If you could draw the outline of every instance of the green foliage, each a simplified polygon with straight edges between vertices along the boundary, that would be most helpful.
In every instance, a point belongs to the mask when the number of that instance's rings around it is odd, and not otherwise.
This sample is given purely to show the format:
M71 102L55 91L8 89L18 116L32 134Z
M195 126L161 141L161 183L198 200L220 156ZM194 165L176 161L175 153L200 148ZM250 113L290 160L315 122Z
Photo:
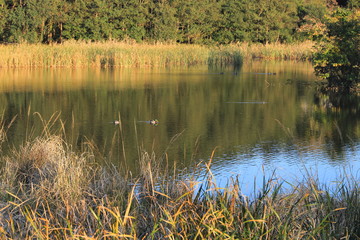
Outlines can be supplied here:
M0 43L3 40L2 37L4 29L6 24L7 14L7 10L4 5L4 3L2 3L2 0L0 0Z
M66 14L66 25L65 23L63 27L62 36L66 39L76 39L74 40L82 39L86 39L86 29L84 25L83 24L83 20L82 18L86 8L83 2L81 1L75 1L71 6L72 10L67 13Z
M180 25L178 27L179 37L178 41L188 43L200 43L209 40L213 34L217 31L217 24L220 19L220 5L218 1L211 0L205 1L179 0L175 0L175 4L177 11L176 16Z
M285 0L274 1L260 0L251 3L256 6L252 6L256 9L256 15L254 15L254 20L255 24L250 31L252 35L253 40L265 43L272 42L276 42L280 41L282 42L291 40L292 30L295 29L295 23L297 22L296 9L294 2Z
M159 1L153 3L150 8L149 13L150 16L146 26L148 38L157 40L162 41L169 41L177 39L177 26L176 9L167 1Z
M52 40L56 29L56 25L61 19L62 11L59 11L60 5L65 3L59 0L55 1L45 0L28 0L16 2L18 1L5 2L5 4L0 4L1 11L0 19L0 39L5 42L27 42L31 43L42 42L47 42L47 40Z
M218 32L214 36L215 40L221 43L226 43L242 41L246 41L266 43L285 42L291 42L293 33L297 27L296 23L297 23L299 19L297 15L296 3L294 1L286 0L277 1L271 0L258 0L254 1L234 0L223 1L221 8L222 14Z
M299 22L298 23L299 27L297 33L296 32L297 36L300 40L311 38L316 39L312 31L316 25L321 24L324 20L325 16L327 12L327 7L325 1L321 0L317 0L309 1L303 0L298 3L297 10L297 14L299 18Z
M353 9L360 8L360 0L348 0L347 3L347 7Z
M217 43L224 44L242 41L266 43L289 42L306 39L307 33L295 34L299 28L321 21L328 8L325 0L257 0L253 1L237 0L201 0L197 1L185 0L149 0L145 1L131 0L78 0L74 1L54 0L0 0L0 42L16 42L43 43L60 42L71 39L96 41L105 40L117 40L132 39L138 41L162 41L186 43ZM352 0L347 3L349 8L355 8L359 5L357 0Z
M359 84L360 80L360 30L359 10L354 10L338 9L327 19L321 40L317 45L317 51L314 56L314 60L315 70L318 75L328 80L329 87L341 88L345 90L349 90L355 87Z
M221 7L222 16L220 24L219 29L214 35L214 39L218 42L223 43L228 43L236 41L249 41L249 39L246 30L248 27L248 23L246 20L247 18L245 14L248 12L246 7L247 5L245 1L240 1L233 0L229 1L225 1Z

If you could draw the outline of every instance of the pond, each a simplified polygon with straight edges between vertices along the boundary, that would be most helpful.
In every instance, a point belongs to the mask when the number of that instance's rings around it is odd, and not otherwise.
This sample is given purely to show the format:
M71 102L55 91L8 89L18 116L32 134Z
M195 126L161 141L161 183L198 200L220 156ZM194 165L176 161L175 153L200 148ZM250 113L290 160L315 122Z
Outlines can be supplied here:
M213 151L212 172L220 183L226 183L230 176L237 176L244 185L251 188L255 177L260 184L263 175L269 176L274 170L278 176L289 181L301 180L307 174L318 176L321 182L329 182L337 179L344 169L356 175L360 165L360 100L355 97L349 100L338 100L333 97L318 93L318 85L311 64L307 62L275 61L251 61L238 68L200 66L183 69L94 69L0 69L0 110L4 117L5 124L16 118L8 131L9 148L13 148L41 134L45 125L53 133L61 132L74 149L81 150L82 143L89 142L102 157L97 160L103 164L111 163L128 170L134 175L138 174L139 162L139 148L154 154L160 159L165 157L169 166L175 163L178 169L190 168L200 161L208 161ZM150 119L159 119L158 127L147 124ZM115 120L120 120L121 124L117 125L111 124ZM347 106L345 109L340 106L344 101ZM3 152L8 150L3 145Z

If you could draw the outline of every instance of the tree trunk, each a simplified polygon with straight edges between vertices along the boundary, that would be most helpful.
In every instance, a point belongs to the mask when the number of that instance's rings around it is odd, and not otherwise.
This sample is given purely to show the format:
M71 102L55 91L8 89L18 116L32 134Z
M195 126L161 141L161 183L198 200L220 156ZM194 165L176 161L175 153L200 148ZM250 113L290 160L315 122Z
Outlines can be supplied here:
M63 23L59 23L59 27L60 31L59 36L60 34L59 39L59 43L62 43L62 35L63 27Z

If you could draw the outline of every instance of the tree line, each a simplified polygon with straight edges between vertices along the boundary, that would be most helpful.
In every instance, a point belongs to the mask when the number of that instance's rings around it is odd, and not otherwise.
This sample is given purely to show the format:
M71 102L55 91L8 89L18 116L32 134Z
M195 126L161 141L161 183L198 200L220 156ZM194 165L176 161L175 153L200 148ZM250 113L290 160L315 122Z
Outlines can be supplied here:
M357 0L342 1L338 3L334 0L256 0L252 1L242 0L102 0L0 0L0 43L45 43L60 42L71 39L96 41L107 40L122 40L129 39L137 41L154 41L207 44L216 43L224 44L242 41L266 43L279 42L292 42L306 39L307 33L299 30L314 22L320 22L324 17L327 11L339 4L350 6L356 4Z

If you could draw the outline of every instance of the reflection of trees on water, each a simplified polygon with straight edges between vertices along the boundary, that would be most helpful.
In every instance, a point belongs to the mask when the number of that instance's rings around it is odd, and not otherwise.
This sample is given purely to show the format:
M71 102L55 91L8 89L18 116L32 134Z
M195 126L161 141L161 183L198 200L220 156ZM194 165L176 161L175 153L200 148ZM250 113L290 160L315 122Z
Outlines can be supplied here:
M92 83L95 86L59 90L54 89L30 91L8 92L0 95L0 110L4 111L9 120L17 114L19 119L10 130L11 141L17 146L23 142L25 133L39 123L39 119L33 116L32 112L39 112L46 120L55 112L61 112L61 118L64 123L66 136L70 143L75 147L86 141L91 140L97 145L99 151L104 153L117 164L126 160L128 169L136 170L139 146L150 152L154 151L159 157L167 150L169 163L180 162L182 166L188 166L199 159L207 159L216 146L218 154L235 155L240 145L272 157L281 151L294 152L297 146L302 149L320 146L328 153L330 159L336 159L343 151L346 144L351 144L351 140L360 136L356 113L358 112L357 97L352 100L338 99L319 94L314 98L314 86L307 84L315 79L309 65L298 63L261 63L252 62L239 69L207 69L199 71L156 73L146 72L142 74L134 72L134 76L128 77L117 71L107 71L103 73L85 75L85 79L93 77L104 82L78 80L84 85ZM142 123L136 123L137 120L149 120L154 118L159 119L160 125L155 127ZM119 113L122 121L122 129L108 123L119 118ZM264 104L244 104L235 102L262 101ZM276 75L252 74L255 72L276 72ZM182 133L173 144L172 138L178 133ZM340 103L352 107L340 108ZM26 114L31 106L31 115Z
M311 127L313 131L317 133L316 135L321 136L321 137L328 148L327 150L330 156L335 157L339 155L341 156L344 149L353 146L354 140L360 136L360 114L359 116L360 108L360 96L354 94L348 95L339 94L334 92L325 93L319 92L314 95L314 107L313 114L308 121L312 122Z
M285 135L282 140L277 139L266 141L259 141L255 144L238 147L230 153L226 154L227 158L231 159L230 155L242 161L253 161L253 158L262 160L264 164L271 164L272 161L289 161L288 164L295 159L299 159L303 164L307 161L322 160L326 159L331 164L332 162L336 164L344 160L349 160L349 152L356 151L357 149L360 133L360 117L359 113L360 109L360 96L354 95L348 95L346 96L334 93L328 94L318 92L313 95L313 102L304 103L300 103L301 109L298 113L291 113L290 106L296 106L295 103L290 104L289 108L283 106L283 110L288 114L298 116L293 122L288 118L281 118L286 124L279 122ZM296 98L306 93L298 84L296 94ZM287 99L291 100L291 96ZM267 128L264 133L269 130ZM266 139L265 134L262 135Z

